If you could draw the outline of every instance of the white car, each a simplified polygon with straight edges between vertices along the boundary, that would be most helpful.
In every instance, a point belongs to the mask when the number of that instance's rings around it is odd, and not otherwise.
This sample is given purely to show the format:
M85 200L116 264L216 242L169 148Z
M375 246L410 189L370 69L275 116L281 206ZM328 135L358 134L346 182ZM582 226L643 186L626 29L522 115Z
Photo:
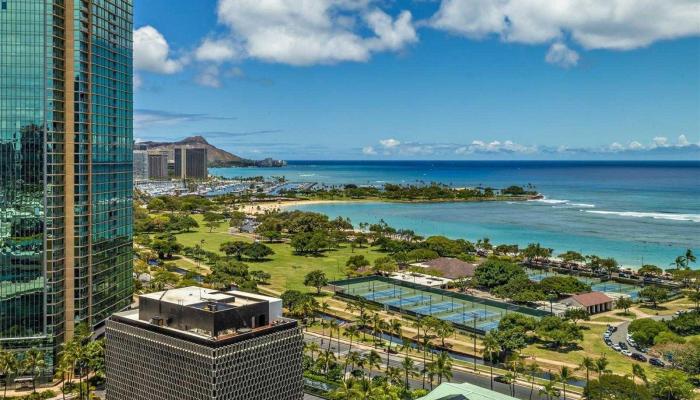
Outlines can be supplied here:
M621 353L622 354L629 357L630 356L633 354L630 350L622 350Z
M618 345L620 344L615 344L612 346L613 350L620 352L622 350L620 346Z

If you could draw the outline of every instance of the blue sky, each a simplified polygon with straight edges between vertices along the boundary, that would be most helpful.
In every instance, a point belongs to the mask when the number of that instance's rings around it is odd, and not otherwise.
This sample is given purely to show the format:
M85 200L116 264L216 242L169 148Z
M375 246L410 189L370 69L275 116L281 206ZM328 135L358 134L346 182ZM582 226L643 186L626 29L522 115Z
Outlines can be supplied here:
M253 158L320 159L700 159L700 3L692 0L666 1L591 0L582 11L581 0L561 0L555 10L548 1L404 0L201 0L193 1L151 0L135 2L135 137L141 140L174 140L199 133L212 143L240 155Z

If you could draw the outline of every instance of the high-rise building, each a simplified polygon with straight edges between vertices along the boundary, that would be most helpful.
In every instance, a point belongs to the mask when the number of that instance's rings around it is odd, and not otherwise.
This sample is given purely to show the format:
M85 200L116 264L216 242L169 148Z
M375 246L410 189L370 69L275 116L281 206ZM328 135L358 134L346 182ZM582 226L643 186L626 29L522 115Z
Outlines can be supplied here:
M72 337L75 327L82 322L97 330L112 313L129 306L132 295L132 135L133 116L132 93L132 0L0 0L0 163L3 173L0 183L0 347L23 350L34 346L45 350L50 368L60 343Z
M167 179L169 176L168 171L168 167L169 151L152 151L148 153L148 175L149 179Z
M187 147L183 146L174 148L174 172L176 177L182 179L206 179L208 176L208 170L207 149L202 147Z
M133 176L135 181L143 180L147 180L149 177L149 161L148 152L143 150L133 150Z
M106 332L106 363L107 383L106 392L108 400L231 400L235 399L258 400L301 400L303 396L303 334L296 321L282 318L282 304L280 299L237 291L224 292L196 287L187 287L139 296L139 309L115 314L108 320Z

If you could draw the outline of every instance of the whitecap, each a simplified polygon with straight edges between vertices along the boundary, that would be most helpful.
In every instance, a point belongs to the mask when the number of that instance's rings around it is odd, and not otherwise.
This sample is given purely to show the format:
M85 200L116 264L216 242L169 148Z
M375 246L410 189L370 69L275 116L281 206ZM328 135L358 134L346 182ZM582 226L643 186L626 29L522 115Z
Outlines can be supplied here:
M637 212L623 211L619 212L615 211L583 210L581 210L589 213L603 215L611 215L635 218L648 218L665 220L680 221L700 222L700 214L685 214L671 213L649 212Z
M571 203L569 204L573 207L588 208L594 208L596 207L595 204L581 203Z
M565 200L551 199L544 198L540 199L530 200L530 201L543 203L548 204L565 204L569 203L569 200Z

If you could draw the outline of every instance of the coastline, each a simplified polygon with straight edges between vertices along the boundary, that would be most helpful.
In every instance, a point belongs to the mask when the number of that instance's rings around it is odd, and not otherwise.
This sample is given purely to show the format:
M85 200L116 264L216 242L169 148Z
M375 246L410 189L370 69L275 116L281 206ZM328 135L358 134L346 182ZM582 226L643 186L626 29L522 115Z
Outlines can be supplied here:
M266 212L271 212L280 211L284 208L295 207L305 205L332 204L355 203L386 203L409 204L424 204L447 203L469 203L488 202L527 201L539 199L540 194L531 196L516 196L504 198L495 197L491 198L449 199L415 200L398 200L377 198L353 199L311 199L279 200L246 204L242 206L241 211L251 215L262 214Z

